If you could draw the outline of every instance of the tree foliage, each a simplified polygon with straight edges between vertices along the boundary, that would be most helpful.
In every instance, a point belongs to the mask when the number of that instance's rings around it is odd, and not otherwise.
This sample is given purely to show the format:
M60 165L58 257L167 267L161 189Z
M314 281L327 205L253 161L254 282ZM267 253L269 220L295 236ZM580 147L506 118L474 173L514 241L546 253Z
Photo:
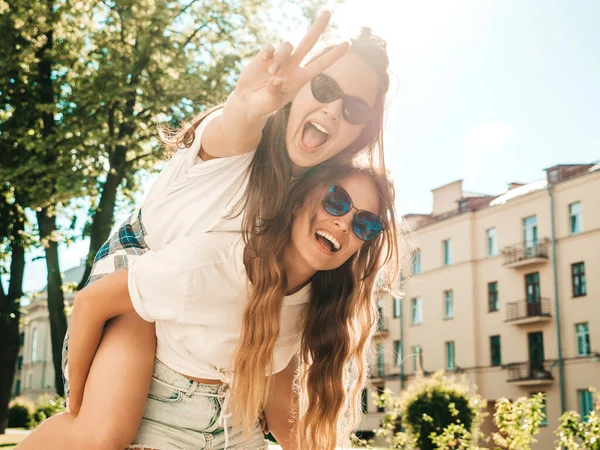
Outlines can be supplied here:
M469 387L463 383L459 383L444 377L442 373L437 373L432 377L419 380L410 386L403 401L402 412L402 421L415 438L420 449L425 450L438 448L431 438L441 434L451 425L462 425L470 437L479 425L479 418L483 405L481 399L475 394L469 393Z

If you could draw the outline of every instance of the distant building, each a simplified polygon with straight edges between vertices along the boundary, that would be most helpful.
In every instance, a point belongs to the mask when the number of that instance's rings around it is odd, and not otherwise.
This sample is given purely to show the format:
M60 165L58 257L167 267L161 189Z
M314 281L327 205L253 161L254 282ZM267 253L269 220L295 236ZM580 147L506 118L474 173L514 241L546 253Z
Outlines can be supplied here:
M600 185L600 164L557 165L546 170L546 179L528 184L512 183L503 195L493 196L463 193L461 180L433 190L432 214L408 214L405 219L410 224L415 245L412 268L404 273L404 298L380 298L380 329L373 344L372 385L378 389L388 388L397 394L412 382L419 367L428 373L440 370L465 375L489 402L488 412L492 412L493 402L500 397L515 398L541 392L547 394L546 411L548 416L534 449L553 448L554 434L561 412L561 390L565 409L578 411L585 416L592 407L592 397L586 388L600 386ZM377 427L381 417L366 392L367 414L360 429L367 431ZM493 427L490 415L484 424L484 433L489 434Z
M47 305L47 291L45 289L33 297L30 303L22 308L24 312L22 316L23 325L20 326L20 347L15 376L13 384L12 396L22 396L35 401L43 394L55 395L56 391L52 353L49 316ZM63 275L63 283L79 283L84 274L84 265L66 271ZM74 299L74 293L65 293L65 302L71 306ZM70 316L66 319L70 322Z

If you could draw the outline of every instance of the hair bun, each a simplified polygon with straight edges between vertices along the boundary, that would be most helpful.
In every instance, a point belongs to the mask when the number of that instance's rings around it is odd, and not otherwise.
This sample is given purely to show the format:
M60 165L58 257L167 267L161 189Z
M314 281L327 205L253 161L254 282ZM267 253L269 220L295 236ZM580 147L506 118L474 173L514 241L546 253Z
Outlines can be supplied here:
M360 37L363 38L371 38L374 36L370 27L361 27Z
M356 39L358 41L362 41L371 42L376 44L385 50L387 47L386 41L373 33L372 29L369 27L361 27L360 33Z

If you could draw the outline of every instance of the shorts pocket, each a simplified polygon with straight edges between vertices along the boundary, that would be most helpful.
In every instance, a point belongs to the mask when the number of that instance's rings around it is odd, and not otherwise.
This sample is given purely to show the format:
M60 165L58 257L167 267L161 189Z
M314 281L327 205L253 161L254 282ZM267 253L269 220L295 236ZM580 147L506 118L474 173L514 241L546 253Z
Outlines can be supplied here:
M182 400L184 394L181 390L171 386L168 384L152 376L152 379L148 394L148 398L156 400L161 402L168 403L176 403Z

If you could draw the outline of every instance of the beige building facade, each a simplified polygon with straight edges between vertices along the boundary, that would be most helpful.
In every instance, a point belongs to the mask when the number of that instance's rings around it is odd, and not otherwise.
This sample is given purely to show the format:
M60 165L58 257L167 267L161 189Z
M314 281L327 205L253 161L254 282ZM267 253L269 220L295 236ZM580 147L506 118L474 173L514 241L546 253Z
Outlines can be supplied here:
M587 415L593 405L589 387L600 387L600 195L600 164L557 165L546 170L546 179L527 184L511 183L506 193L496 196L465 193L459 181L434 189L432 215L406 215L414 244L413 266L404 276L403 299L381 298L381 330L373 342L372 387L398 393L414 379L418 364L427 374L439 370L464 375L489 402L489 413L495 400L501 397L513 399L539 392L546 393L547 425L543 426L535 449L553 448L553 431L563 410L575 410ZM370 430L376 427L380 418L367 392L367 414L360 429ZM493 430L491 415L483 426L486 434Z

